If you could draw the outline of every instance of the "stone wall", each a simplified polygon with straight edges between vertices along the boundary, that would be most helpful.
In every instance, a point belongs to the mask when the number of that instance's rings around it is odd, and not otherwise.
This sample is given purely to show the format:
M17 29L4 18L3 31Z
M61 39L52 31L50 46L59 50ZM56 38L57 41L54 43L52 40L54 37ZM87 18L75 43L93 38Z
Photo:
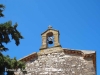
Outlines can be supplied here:
M46 54L46 55L44 54L40 56L38 56L38 58L32 60L27 62L26 65L27 74L24 75L95 75L95 70L93 66L93 62L92 59L88 59L86 60L82 58L84 57L78 56L65 54L64 52L53 52L55 53Z

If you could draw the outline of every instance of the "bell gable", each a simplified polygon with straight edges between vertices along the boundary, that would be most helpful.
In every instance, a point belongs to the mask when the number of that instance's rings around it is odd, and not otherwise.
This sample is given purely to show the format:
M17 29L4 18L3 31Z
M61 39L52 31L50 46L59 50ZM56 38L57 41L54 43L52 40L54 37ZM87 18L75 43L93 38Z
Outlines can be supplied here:
M41 34L42 38L42 45L40 49L41 51L41 49L45 49L48 48L48 44L50 44L54 43L54 47L60 46L59 39L59 31L52 28L52 26L49 26L47 30ZM52 40L48 40L51 38L54 38Z

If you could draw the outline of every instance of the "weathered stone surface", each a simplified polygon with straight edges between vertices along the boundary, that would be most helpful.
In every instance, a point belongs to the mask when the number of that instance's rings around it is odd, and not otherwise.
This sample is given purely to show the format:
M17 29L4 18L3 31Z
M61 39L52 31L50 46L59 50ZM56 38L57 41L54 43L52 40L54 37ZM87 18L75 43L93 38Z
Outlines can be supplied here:
M95 75L95 69L94 69L92 60L87 60L83 59L83 57L78 56L74 56L68 55L63 52L57 52L53 53L45 55L46 54L37 57L39 58L34 61L32 61L32 60L26 63L26 66L27 74L24 75Z

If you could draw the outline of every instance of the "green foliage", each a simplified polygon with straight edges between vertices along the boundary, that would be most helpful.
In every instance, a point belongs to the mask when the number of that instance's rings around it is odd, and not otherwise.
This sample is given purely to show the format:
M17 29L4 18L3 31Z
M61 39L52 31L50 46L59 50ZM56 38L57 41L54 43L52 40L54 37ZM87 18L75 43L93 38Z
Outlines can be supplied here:
M12 27L12 21L7 21L9 22L1 23L0 26L0 52L8 50L8 48L4 47L5 46L1 43L6 43L6 44L10 42L11 40L9 37L11 36L14 41L15 39L15 43L17 46L21 43L20 42L19 40L24 38L23 37L17 29L18 24L16 22ZM0 4L0 17L4 17L3 13L2 12L4 11L5 7L3 4Z
M15 39L15 44L18 46L20 43L20 39L23 39L23 37L17 29L18 24L16 22L16 24L12 26L12 22L10 21L8 21L8 22L0 24L0 51L5 51L9 49L7 47L6 49L2 43L6 43L6 44L10 42L11 41L10 36L11 36L14 41Z
M0 17L4 17L3 13L2 12L4 11L5 7L3 4L0 4Z
M3 73L5 70L4 59L2 53L0 53L0 75L3 75Z
M6 56L2 55L1 57L0 55L0 75L4 73L5 72L5 68L8 69L16 69L17 71L18 68L23 69L25 69L25 63L21 61L17 61L17 59L15 58L11 59L8 55ZM14 71L7 71L7 75L13 75L14 73Z

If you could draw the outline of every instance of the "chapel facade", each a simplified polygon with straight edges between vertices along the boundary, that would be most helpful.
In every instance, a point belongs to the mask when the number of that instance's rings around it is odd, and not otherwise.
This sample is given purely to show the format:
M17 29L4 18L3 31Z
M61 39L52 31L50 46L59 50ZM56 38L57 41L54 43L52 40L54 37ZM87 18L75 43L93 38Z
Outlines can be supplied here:
M85 50L77 50L73 49L63 48L62 47L59 41L59 35L60 35L59 31L54 29L50 26L49 26L47 30L41 34L42 38L42 46L40 47L40 51L38 52L33 53L20 59L19 61L25 61L26 63L26 68L25 68L27 72L28 73L24 74L20 71L16 72L15 71L16 75L96 75L96 53L95 51ZM52 44L54 45L51 47L48 46Z

